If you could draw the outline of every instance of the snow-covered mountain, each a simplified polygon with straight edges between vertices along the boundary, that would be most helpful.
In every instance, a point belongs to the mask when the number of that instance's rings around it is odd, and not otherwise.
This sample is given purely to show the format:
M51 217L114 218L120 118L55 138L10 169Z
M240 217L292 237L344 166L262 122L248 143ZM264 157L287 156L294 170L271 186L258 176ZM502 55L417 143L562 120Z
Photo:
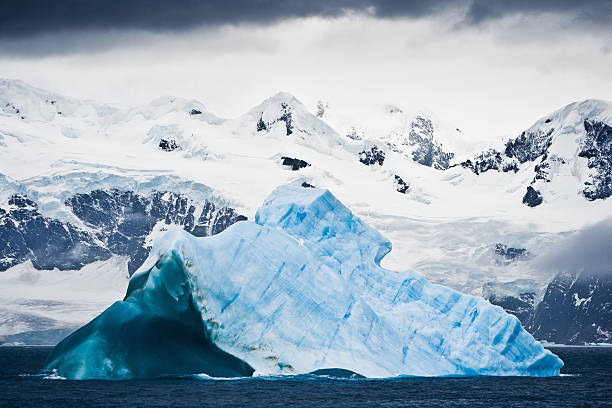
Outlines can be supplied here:
M573 103L542 118L516 138L506 142L503 151L492 149L478 155L472 160L468 159L460 165L472 170L477 175L491 170L505 172L518 172L524 168L533 169L533 178L527 187L523 203L533 207L541 204L545 199L552 200L558 197L565 198L578 192L587 199L592 201L609 197L612 193L612 182L609 158L612 153L612 113L609 103L599 100L588 100Z
M537 269L533 260L579 229L612 215L611 176L612 105L607 101L591 100L574 103L543 117L518 137L481 154L462 132L426 112L389 105L358 112L322 102L310 110L290 94L278 93L238 118L220 119L198 101L165 96L139 108L70 99L11 80L0 80L0 260L1 278L32 288L30 298L25 289L1 297L0 312L7 317L0 325L0 335L74 327L74 322L49 311L52 303L56 311L73 303L69 288L62 300L40 288L39 282L57 290L59 283L75 280L88 265L112 265L121 279L138 268L150 251L154 238L172 228L182 228L197 236L212 235L243 219L253 220L256 209L270 192L283 183L328 189L359 217L385 235L394 247L382 264L392 270L415 270L433 281L472 295L482 295L519 316L526 327L542 339L558 342L610 342L612 326L600 318L590 335L575 335L596 321L581 302L580 325L570 334L556 337L543 332L539 310L546 305L553 321L558 302L549 292L562 275ZM123 294L119 287L106 298L109 304ZM83 322L92 316L83 313Z
M472 146L463 136L461 131L440 120L436 115L422 108L413 108L407 110L391 104L364 108L356 108L348 112L339 110L329 103L318 101L315 115L328 123L342 135L355 142L368 141L374 143L383 144L385 150L389 150L407 157L420 164L438 169L447 169L456 157L462 157L470 153Z

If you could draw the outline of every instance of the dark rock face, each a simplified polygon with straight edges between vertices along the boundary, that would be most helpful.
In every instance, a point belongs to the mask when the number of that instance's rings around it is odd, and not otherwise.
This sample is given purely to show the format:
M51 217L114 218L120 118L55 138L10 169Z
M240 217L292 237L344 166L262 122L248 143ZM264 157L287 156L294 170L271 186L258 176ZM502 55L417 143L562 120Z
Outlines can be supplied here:
M530 255L526 249L522 248L515 248L509 247L504 244L498 243L495 247L496 263L501 266L503 265L507 265L515 261L522 260L527 260Z
M490 149L487 151L475 156L474 160L467 160L461 163L461 167L468 168L478 175L487 171L492 170L507 172L511 171L518 172L520 164L535 160L542 157L541 163L536 167L536 179L538 179L538 174L543 178L547 178L548 173L544 170L550 167L547 161L548 155L548 149L552 143L552 134L554 130L552 128L546 131L524 132L515 139L511 139L506 143L504 152L500 152L494 149Z
M407 193L409 189L409 186L400 176L396 175L393 177L395 178L396 188L397 191L403 194Z
M286 132L287 136L292 134L293 127L292 122L292 109L285 103L281 103L282 111L280 118L279 116L279 120L284 121L286 126Z
M262 117L261 116L257 124L257 129L258 133L260 131L266 130L268 129L266 123L264 122Z
M578 156L588 159L588 166L591 170L590 176L583 190L583 195L589 200L603 199L612 196L612 127L600 121L585 120L584 125L587 134L580 146Z
M612 342L612 277L611 273L603 274L583 274L561 273L556 276L547 288L543 300L536 306L533 317L527 327L536 339L563 344L608 343Z
M114 254L129 256L128 268L130 275L144 262L151 249L146 243L146 239L157 222L162 221L166 224L180 225L187 231L196 236L205 236L217 234L236 221L247 220L244 216L237 214L234 209L227 207L217 209L213 203L206 200L201 213L196 221L195 214L196 207L188 198L180 194L168 192L154 192L148 198L129 191L122 191L114 190L96 190L86 194L78 194L66 200L65 204L72 209L73 213L87 225L94 230L97 238Z
M450 164L450 160L454 157L454 153L442 151L442 146L434 141L434 129L431 120L418 116L411 124L411 129L408 137L407 144L416 148L412 153L412 159L420 164L441 170L448 169Z
M205 236L217 234L235 222L247 219L230 207L217 208L214 203L205 200L200 214L196 220L194 203L186 197L175 193L154 192L148 198L129 191L109 190L97 190L87 194L78 194L66 200L66 204L91 230L85 230L68 223L42 216L39 212L36 203L24 196L16 194L9 198L9 210L0 209L0 271L30 259L35 269L79 269L89 263L110 258L112 254L129 256L128 268L130 275L143 263L151 250L146 241L157 222L162 221L166 224L179 225L195 236Z
M301 187L308 188L314 188L316 187L311 184L306 182L302 182Z
M385 158L385 154L383 150L379 150L377 146L373 146L370 150L365 150L360 153L359 161L364 164L369 165L378 164L382 166Z
M546 182L550 182L550 164L547 160L546 162L547 155L544 155L543 159L542 159L541 163L537 164L534 169L535 173L534 179L533 182L537 180L542 180Z
M522 202L530 207L535 207L539 205L543 202L543 199L540 192L536 190L531 186L527 186L527 191L523 198Z
M282 165L287 166L291 166L291 169L294 171L310 166L310 164L303 160L295 158L285 157L281 157L282 161L283 159Z
M505 154L507 158L516 158L521 164L529 161L533 161L545 154L552 143L552 134L554 130L552 128L545 132L541 131L531 132L523 132L516 139L510 140L506 143Z
M530 324L534 310L534 306L536 294L527 292L525 293L521 293L518 297L510 296L500 296L493 293L488 296L487 300L492 304L502 307L507 312L517 317L523 326L527 328Z
M491 149L476 156L473 161L469 159L460 164L462 167L470 169L477 175L490 170L494 170L506 172L512 171L516 172L519 170L516 161L509 161L505 159L502 153L494 149Z
M8 211L0 210L0 271L30 259L35 268L49 270L56 268L61 270L78 269L89 263L110 258L111 252L100 243L93 234L68 223L42 216L39 212L36 204L25 196L15 194L8 200L11 207Z
M293 133L293 123L292 110L293 110L290 106L283 102L281 105L281 110L278 118L277 119L267 123L263 119L263 113L257 124L257 131L269 130L272 125L282 120L285 124L286 132L287 137Z
M572 344L579 345L591 343L612 343L612 274L608 270L607 273L591 273L587 272L573 273L566 272L557 274L547 286L542 300L536 304L536 292L524 291L517 295L507 295L503 289L496 291L496 284L489 283L483 286L483 295L493 304L500 306L510 313L518 317L522 324L536 339L561 344Z
M204 207L196 223L191 230L185 229L198 237L214 235L220 233L233 224L240 221L246 221L247 217L236 212L233 208L227 207L223 207L217 208L213 202L205 201ZM189 229L189 223L184 225Z
M482 153L475 157L474 162L470 159L465 161L460 164L462 167L467 168L474 172L477 175L481 173L485 172L489 170L500 170L502 167L503 160L500 152L493 149L487 151Z
M203 113L200 110L196 109L192 109L189 114L192 115L199 115Z
M19 208L26 208L30 207L30 209L36 210L37 208L37 204L23 195L19 194L14 194L8 199L8 204L11 205L15 206Z
M178 147L175 140L173 139L161 139L159 143L159 146L161 149L169 152L177 149Z

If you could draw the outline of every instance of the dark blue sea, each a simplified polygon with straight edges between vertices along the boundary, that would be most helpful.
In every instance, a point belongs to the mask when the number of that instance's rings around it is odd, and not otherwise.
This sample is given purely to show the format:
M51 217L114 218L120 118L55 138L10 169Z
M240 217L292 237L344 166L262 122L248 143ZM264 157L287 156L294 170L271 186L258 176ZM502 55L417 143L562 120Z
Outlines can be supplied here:
M448 378L341 379L309 376L223 380L188 378L171 378L143 381L71 381L46 378L38 374L50 347L0 347L0 407L120 407L124 406L161 407L233 407L237 406L270 407L304 406L341 408L357 406L406 407L612 407L612 347L556 347L550 349L562 358L565 364L560 378L496 378L492 377Z

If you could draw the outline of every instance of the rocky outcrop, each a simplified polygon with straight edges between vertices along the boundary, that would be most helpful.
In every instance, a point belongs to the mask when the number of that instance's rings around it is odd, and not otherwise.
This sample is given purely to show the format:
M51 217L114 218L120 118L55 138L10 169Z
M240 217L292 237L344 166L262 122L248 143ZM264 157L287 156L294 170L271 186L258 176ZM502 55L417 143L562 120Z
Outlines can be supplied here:
M173 139L165 139L161 138L159 144L159 148L165 151L169 152L175 150L179 148L175 140Z
M495 259L496 264L500 266L504 266L519 260L526 260L529 258L530 254L526 249L522 248L517 248L509 247L505 244L497 243L494 252L496 256Z
M489 149L488 151L481 153L475 157L473 161L469 159L459 164L462 166L469 169L478 175L487 171L492 170L507 172L511 171L518 172L518 166L515 160L507 160L502 153L494 149Z
M285 121L286 133L287 136L291 135L293 131L292 114L292 108L290 107L285 103L281 103L282 110L282 114L279 118L280 121Z
M541 193L533 188L532 186L528 186L527 191L522 200L523 204L524 204L530 207L535 207L539 205L543 202L543 199Z
M196 204L187 197L180 194L169 192L154 192L149 196L142 196L131 191L122 191L114 190L96 190L86 194L78 194L66 200L65 204L72 209L73 213L95 232L96 237L114 254L130 256L128 267L130 275L144 262L150 251L150 244L145 241L158 222L181 226L187 231L196 236L213 235L222 231L235 222L247 219L244 216L237 214L234 209L227 207L217 208L212 202L204 201L199 217L196 213Z
M23 195L16 194L10 197L8 210L0 209L0 270L5 270L14 265L30 260L35 268L48 270L56 268L63 270L79 269L89 263L110 258L111 252L91 233L77 227L70 223L64 223L58 220L42 216L34 202Z
M266 130L268 130L268 128L266 124L263 120L263 117L260 117L259 121L257 123L257 130L258 132Z
M546 161L548 157L548 150L552 143L552 134L555 129L551 128L545 131L528 131L522 132L516 139L511 139L505 144L505 148L503 152L492 149L479 154L472 159L469 159L461 163L462 167L470 169L477 175L491 170L507 172L512 171L517 172L521 164L542 158L540 165L536 166L536 173L540 170L541 177L543 174L543 169L550 167Z
M533 315L527 327L536 339L563 344L612 343L612 274L608 273L604 274L580 273L559 273L548 286L542 300L536 307Z
M433 122L429 119L423 116L410 117L410 122L406 123L409 117L403 114L401 109L392 105L387 105L385 108L389 115L402 115L402 121L397 123L399 125L379 140L387 146L387 150L393 152L400 154L422 165L434 168L438 170L445 170L452 166L450 163L455 154L444 150L442 144L437 141L435 137L435 128ZM363 130L358 130L354 127L350 127L346 133L346 137L353 140L358 140L367 139L366 135Z
M17 194L10 197L6 209L0 208L0 272L14 265L30 260L36 269L76 270L89 263L110 258L112 254L129 256L128 268L131 275L148 256L151 244L149 237L155 226L160 222L166 225L177 225L196 236L207 236L217 234L236 222L248 219L229 207L218 207L207 199L202 203L196 203L181 194L166 192L154 192L149 196L142 196L131 191L107 190L96 190L86 194L78 194L67 199L65 203L88 228L84 229L70 223L43 216L39 211L36 203L25 196ZM201 208L196 213L196 206Z
M281 156L283 166L290 166L292 171L295 171L309 166L311 165L307 162L303 160L296 158L292 158L283 156L282 158Z
M550 164L547 160L547 153L543 157L541 162L534 167L535 175L532 183L534 183L538 180L541 180L545 182L551 182L550 175Z
M552 143L552 134L555 129L551 128L546 131L539 130L535 131L524 131L516 139L512 139L507 142L505 146L505 156L511 159L516 158L520 164L530 161L534 161L538 158L546 154Z
M578 156L588 159L588 166L591 170L588 181L585 182L585 186L582 193L588 200L593 200L606 198L612 196L612 127L600 121L586 120L584 124L586 135L580 146Z
M271 126L280 121L284 122L285 124L286 135L288 136L293 133L293 124L292 107L283 101L281 104L281 110L278 118L270 122L265 122L263 119L263 112L257 124L257 131L268 131L271 127Z
M454 157L454 153L443 151L442 146L434 141L434 128L431 120L423 117L417 116L411 124L411 129L407 140L407 144L413 147L412 153L412 159L420 164L440 170L444 170L450 168L450 160Z
M503 152L492 149L479 154L472 159L469 159L459 164L463 167L469 169L478 175L491 170L498 171L508 172L512 171L517 172L522 164L540 159L540 162L534 167L535 177L527 188L527 191L523 198L523 203L531 207L539 206L543 201L542 197L539 191L535 190L532 186L536 181L541 180L546 182L550 182L550 160L557 160L556 157L549 158L549 149L552 144L552 136L554 129L550 128L546 130L523 131L516 139L511 139L505 144L505 148Z
M385 153L376 146L374 146L367 150L362 151L359 155L359 161L366 165L372 165L377 164L381 166L383 165L385 157Z
M409 186L400 176L396 175L394 176L396 187L396 191L401 192L399 193L405 194L409 191Z
M500 284L491 282L483 285L483 296L490 302L501 307L518 318L522 324L536 339L559 344L569 344L580 345L592 343L612 343L612 272L595 273L582 271L558 273L544 289L543 295L537 296L538 291L527 289L533 285L518 281ZM519 248L508 248L505 244L502 248L496 245L495 256L509 257L509 263L524 259L529 256L529 252ZM499 264L496 259L497 266L506 266L509 264Z

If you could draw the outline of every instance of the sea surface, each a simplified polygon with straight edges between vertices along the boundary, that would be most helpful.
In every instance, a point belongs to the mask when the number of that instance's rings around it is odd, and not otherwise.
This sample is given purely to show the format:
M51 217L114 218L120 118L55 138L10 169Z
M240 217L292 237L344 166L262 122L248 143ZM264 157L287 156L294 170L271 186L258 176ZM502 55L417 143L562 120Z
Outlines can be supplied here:
M38 373L50 348L46 347L0 347L0 407L120 407L124 406L161 407L229 407L244 406L267 407L307 406L320 407L447 407L612 407L612 347L550 347L552 351L561 357L565 363L561 377L549 378L491 377L361 379L338 379L314 376L274 377L220 380L193 377L160 379L143 381L71 381L46 377Z

